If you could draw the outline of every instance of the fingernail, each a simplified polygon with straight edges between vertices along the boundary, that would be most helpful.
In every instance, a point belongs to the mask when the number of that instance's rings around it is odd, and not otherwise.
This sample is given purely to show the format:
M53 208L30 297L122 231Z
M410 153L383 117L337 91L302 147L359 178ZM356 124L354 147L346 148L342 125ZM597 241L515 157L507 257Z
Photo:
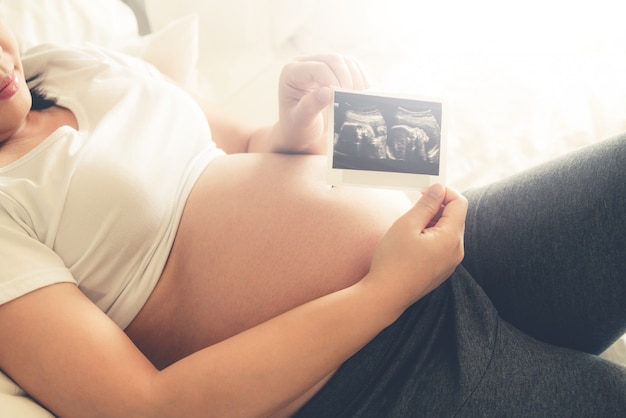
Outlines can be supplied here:
M445 193L445 188L440 184L434 184L428 189L427 193L432 197L436 199L442 199Z

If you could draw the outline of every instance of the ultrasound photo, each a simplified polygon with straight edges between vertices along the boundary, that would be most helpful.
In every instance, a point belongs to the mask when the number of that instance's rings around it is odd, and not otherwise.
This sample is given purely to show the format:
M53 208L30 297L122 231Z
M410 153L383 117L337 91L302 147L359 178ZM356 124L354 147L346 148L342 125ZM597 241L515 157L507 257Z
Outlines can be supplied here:
M441 128L442 108L441 103L373 95L336 90L335 95L333 129L333 168L342 169L377 171L433 175L438 175L440 170L441 140L442 135Z

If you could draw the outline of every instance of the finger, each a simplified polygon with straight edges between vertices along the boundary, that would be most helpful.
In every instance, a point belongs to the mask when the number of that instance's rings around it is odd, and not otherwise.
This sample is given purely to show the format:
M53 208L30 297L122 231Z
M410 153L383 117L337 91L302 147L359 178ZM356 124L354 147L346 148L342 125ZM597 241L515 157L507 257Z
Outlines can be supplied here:
M352 89L357 90L365 90L370 87L370 83L367 75L358 61L358 60L353 57L346 57L345 60L347 66L350 72L350 76L352 80Z
M436 217L440 210L445 197L445 188L440 184L435 184L428 189L420 198L412 208L407 212L406 216L410 219L413 224L413 227L421 231L427 228L432 220Z
M332 90L328 87L324 87L304 95L294 108L293 117L295 123L305 125L314 119L332 102L333 94Z
M354 89L354 82L352 73L351 68L343 57L339 56L331 56L323 61L333 73L338 82L337 87L348 89Z
M456 190L455 189L450 187L446 187L446 191L444 200L444 204L446 204L452 201L459 200L466 200L464 196Z
M304 61L300 62L295 62L285 67L287 76L287 84L291 87L299 91L308 92L320 86L329 87L340 87L341 82L337 77L335 73L326 63L318 61Z
M333 54L321 54L317 55L311 55L298 58L299 62L314 62L321 63L327 66L334 76L337 81L337 85L327 84L329 86L335 86L349 89L362 90L369 87L369 81L362 67L354 57L345 57L341 55Z
M437 227L454 229L462 232L464 229L465 221L467 213L468 205L467 199L455 190L447 187L443 201L443 205L440 216L435 225Z

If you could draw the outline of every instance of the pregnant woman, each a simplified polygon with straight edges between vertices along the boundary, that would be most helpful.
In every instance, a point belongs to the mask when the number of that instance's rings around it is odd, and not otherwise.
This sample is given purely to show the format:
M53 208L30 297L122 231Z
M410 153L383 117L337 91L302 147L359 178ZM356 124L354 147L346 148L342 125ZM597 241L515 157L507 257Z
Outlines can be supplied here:
M546 407L547 414L593 411L607 416L626 407L625 370L583 352L597 352L624 331L624 185L615 176L624 160L624 139L612 140L585 156L585 164L560 161L530 177L524 176L489 190L471 192L470 217L466 218L468 201L455 191L435 184L412 206L401 193L330 187L324 182L324 155L325 109L332 100L331 87L362 90L368 83L354 59L331 55L309 56L286 65L280 80L280 121L272 128L256 129L197 101L141 61L91 46L44 46L21 58L13 34L0 22L0 336L0 368L50 411L62 417L116 417L393 416L500 414L504 407L520 414ZM561 170L565 166L594 173L583 187L565 183ZM607 209L599 216L591 216L598 204ZM539 327L523 309L540 316ZM510 307L503 318L495 308Z

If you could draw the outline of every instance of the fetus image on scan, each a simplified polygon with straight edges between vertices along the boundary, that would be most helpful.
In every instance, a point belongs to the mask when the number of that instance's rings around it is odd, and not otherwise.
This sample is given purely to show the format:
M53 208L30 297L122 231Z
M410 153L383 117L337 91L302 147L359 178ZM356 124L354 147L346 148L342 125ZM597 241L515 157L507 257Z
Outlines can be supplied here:
M346 103L346 107L343 124L341 126L337 135L336 147L336 151L359 158L368 159L382 159L386 158L387 130L387 126L386 122L378 108L374 107L364 108L359 108Z
M398 160L410 160L418 162L431 163L435 163L439 160L440 146L440 127L431 110L413 111L406 109L402 107L398 107L393 117L393 125L390 130L388 137L388 158Z
M438 103L394 99L387 97L364 95L336 91L334 113L334 132L333 167L337 168L438 175L440 157L441 131L440 123L441 111Z

